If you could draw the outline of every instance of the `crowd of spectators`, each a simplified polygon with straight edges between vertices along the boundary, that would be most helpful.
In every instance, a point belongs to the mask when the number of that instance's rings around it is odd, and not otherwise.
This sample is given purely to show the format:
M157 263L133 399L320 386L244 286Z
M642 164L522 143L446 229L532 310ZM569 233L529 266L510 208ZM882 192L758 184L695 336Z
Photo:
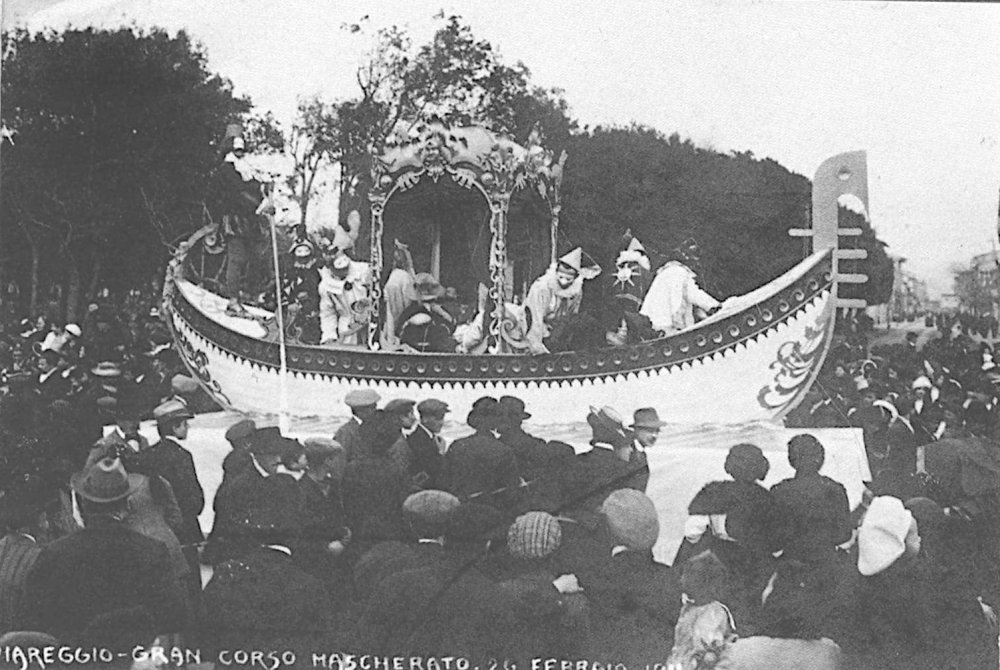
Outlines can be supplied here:
M684 542L671 568L652 560L660 525L647 488L646 449L670 449L656 442L663 423L651 407L637 411L627 429L609 408L591 411L592 449L584 452L525 432L528 409L516 396L479 399L465 420L472 433L449 444L440 435L449 407L437 399L381 401L373 391L358 389L343 399L354 416L331 437L299 441L246 418L230 426L221 484L210 500L184 443L201 391L183 372L152 301L132 294L119 305L96 302L82 324L11 323L4 331L0 441L0 646L65 645L125 650L158 644L191 650L230 667L262 667L268 654L286 652L303 668L337 652L411 658L451 657L530 666L530 659L605 659L632 667L670 657L695 664L724 657L733 636L702 637L681 629L688 609L718 601L728 607L730 632L745 637L831 639L856 668L995 667L998 579L996 411L992 350L952 327L922 346L916 333L901 344L872 349L857 331L839 341L809 397L788 421L804 430L787 445L795 476L766 490L767 460L755 445L736 444L725 461L730 480L709 483L690 503ZM872 476L864 503L852 511L842 485L820 474L827 452L808 427L861 427ZM158 437L150 441L138 431L141 419L154 418ZM212 529L198 523L206 504L215 511ZM130 667L128 653L107 665Z

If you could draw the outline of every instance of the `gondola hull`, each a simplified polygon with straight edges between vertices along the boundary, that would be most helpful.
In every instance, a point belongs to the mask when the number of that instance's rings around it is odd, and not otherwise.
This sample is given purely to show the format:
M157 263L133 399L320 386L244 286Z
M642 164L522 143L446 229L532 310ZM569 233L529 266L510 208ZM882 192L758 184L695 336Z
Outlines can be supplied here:
M724 424L778 420L800 402L823 362L831 341L835 317L831 250L818 252L763 288L726 303L726 308L688 331L637 345L535 356L517 355L410 354L287 344L285 373L274 331L252 321L225 316L224 299L183 279L183 249L171 265L164 294L164 306L181 357L202 386L224 407L254 414L287 414L298 417L329 417L345 415L344 396L352 389L373 388L384 398L438 398L449 404L460 419L478 396L516 395L525 401L535 416L555 425L582 421L589 407L609 405L628 414L640 407L653 406L666 421L682 424Z

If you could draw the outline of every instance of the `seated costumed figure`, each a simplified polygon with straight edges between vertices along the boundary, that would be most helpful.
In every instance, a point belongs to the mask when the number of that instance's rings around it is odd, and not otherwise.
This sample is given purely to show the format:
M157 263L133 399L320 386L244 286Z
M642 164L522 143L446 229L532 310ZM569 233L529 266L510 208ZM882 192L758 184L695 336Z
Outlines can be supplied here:
M633 236L630 230L625 233L622 240L623 247L616 260L616 268L612 279L611 290L614 300L606 306L605 330L607 343L617 346L636 343L655 338L655 332L648 316L638 313L653 278L650 260L641 242Z
M325 252L326 266L320 271L321 277L319 284L319 305L321 336L321 344L358 345L364 343L367 333L365 328L369 322L371 310L370 290L371 284L371 270L369 264L352 260L344 253L334 247Z
M692 240L688 240L672 253L673 258L658 269L640 308L639 313L648 317L654 328L668 335L690 328L701 318L717 310L720 306L720 302L699 287L693 266L697 266L700 256L697 244Z
M290 314L294 314L294 327L300 330L299 338L303 343L318 344L320 340L319 315L319 295L320 271L317 265L314 245L306 238L295 241L290 250L293 260L291 267L283 278L283 297Z
M544 354L550 352L545 342L555 330L565 327L572 317L578 314L582 298L583 281L597 276L600 272L600 268L595 266L582 267L582 249L578 247L562 257L544 274L532 283L525 301L525 308L529 315L530 325L526 339L530 354Z

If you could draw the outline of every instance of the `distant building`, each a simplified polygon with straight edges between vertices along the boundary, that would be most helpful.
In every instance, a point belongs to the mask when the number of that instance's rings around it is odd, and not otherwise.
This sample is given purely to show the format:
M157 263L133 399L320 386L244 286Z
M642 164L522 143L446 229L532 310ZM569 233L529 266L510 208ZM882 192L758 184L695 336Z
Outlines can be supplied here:
M969 261L968 269L955 273L955 295L960 311L979 316L992 316L1000 318L1000 255L996 250L974 256Z
M906 258L890 255L894 265L894 275L892 295L889 306L889 313L893 321L911 320L929 310L929 300L926 282L903 268Z

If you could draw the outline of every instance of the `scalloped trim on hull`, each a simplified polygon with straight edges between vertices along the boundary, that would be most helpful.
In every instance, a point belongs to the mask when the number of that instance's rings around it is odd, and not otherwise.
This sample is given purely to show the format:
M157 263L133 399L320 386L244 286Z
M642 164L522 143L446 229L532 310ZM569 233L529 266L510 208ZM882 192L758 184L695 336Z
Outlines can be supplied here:
M735 308L722 311L688 331L633 346L538 356L508 355L410 354L288 345L286 383L289 414L299 417L344 415L343 397L350 390L363 387L376 389L384 399L437 397L451 405L455 418L462 418L477 396L513 394L525 400L537 418L553 423L581 422L590 406L609 405L628 415L638 407L653 406L670 423L735 423L779 419L798 404L818 372L829 347L834 325L834 301L830 251L818 252L773 282L733 301ZM274 414L280 411L279 345L227 327L200 306L205 304L192 296L197 289L171 274L164 301L182 358L207 391L226 407L252 413Z

